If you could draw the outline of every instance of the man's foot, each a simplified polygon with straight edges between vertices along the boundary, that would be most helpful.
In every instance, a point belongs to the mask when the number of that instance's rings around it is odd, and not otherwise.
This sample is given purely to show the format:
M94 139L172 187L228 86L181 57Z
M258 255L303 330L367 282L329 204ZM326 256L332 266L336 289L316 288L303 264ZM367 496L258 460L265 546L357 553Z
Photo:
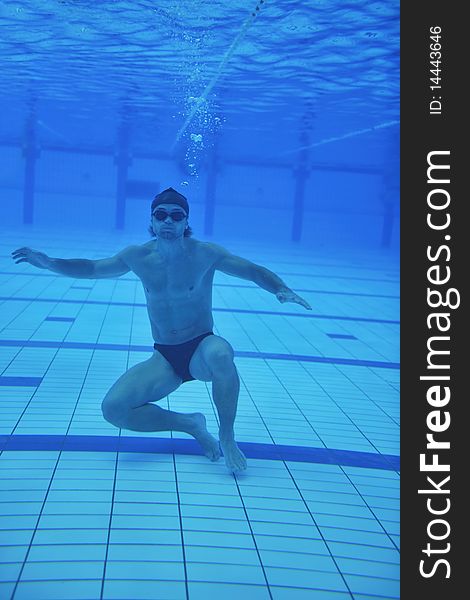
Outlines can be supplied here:
M218 440L209 433L206 426L206 417L201 413L193 413L191 416L193 420L194 426L189 433L198 441L202 448L205 456L206 456L212 461L216 461L220 458L221 454Z
M247 462L245 457L235 442L233 436L229 436L227 437L220 434L220 445L222 449L227 467L231 472L245 470L247 467Z

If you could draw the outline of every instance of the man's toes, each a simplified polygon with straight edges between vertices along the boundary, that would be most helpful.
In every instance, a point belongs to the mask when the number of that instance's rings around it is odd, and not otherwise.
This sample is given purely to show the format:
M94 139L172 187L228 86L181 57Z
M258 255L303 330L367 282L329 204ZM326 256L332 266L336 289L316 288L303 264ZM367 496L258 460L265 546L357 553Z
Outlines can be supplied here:
M206 453L205 451L205 456L210 460L214 462L218 460L221 456L221 453L218 444L216 446L214 443L214 446L210 448Z
M245 470L247 466L246 460L241 460L238 464L238 469L241 470Z
M238 457L234 458L231 457L227 458L226 462L228 469L232 471L236 471L245 470L247 465L246 460L242 457Z

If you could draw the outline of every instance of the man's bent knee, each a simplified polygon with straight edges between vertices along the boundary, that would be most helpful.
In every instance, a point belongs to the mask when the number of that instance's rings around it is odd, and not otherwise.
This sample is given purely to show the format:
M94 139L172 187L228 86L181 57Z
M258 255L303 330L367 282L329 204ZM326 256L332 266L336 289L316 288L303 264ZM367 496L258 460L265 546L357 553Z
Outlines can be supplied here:
M120 405L115 402L112 402L104 400L102 403L101 408L104 419L114 425L120 427L125 420L129 412L129 410Z
M232 348L228 345L226 346L221 346L217 348L213 349L210 355L207 360L208 365L210 369L213 374L225 374L230 372L234 370L235 366L233 360L234 356Z

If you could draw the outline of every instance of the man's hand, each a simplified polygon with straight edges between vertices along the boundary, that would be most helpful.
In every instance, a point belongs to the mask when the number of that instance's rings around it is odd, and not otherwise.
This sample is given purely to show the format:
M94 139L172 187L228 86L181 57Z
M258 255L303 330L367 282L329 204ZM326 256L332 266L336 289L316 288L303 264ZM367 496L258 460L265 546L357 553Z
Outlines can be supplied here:
M48 268L50 264L50 259L45 253L39 252L27 247L22 247L12 252L12 257L14 261L18 264L22 262L26 262L30 264L39 268Z
M312 310L311 306L302 298L296 294L292 290L285 288L275 294L277 298L281 303L290 302L299 304L308 310Z

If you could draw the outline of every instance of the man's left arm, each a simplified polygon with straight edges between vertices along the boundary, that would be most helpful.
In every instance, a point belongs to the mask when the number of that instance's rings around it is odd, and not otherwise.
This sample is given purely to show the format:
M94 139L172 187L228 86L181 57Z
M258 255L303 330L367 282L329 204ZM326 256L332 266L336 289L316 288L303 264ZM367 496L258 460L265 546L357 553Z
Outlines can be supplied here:
M253 281L260 287L274 294L281 303L292 302L299 304L309 310L311 310L311 306L286 285L280 277L268 269L243 258L225 252L222 253L215 265L216 269L233 276Z

